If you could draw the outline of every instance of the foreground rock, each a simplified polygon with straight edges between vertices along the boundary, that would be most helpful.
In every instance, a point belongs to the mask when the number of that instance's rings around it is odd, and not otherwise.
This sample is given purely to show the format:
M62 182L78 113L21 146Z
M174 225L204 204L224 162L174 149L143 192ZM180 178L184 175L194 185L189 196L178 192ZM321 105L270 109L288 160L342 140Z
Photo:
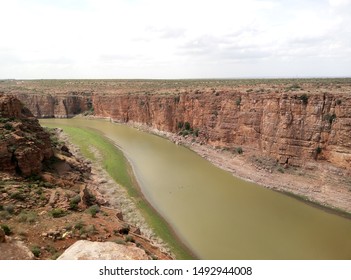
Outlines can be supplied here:
M11 96L0 95L0 162L1 170L19 174L24 176L28 176L39 173L42 169L42 164L44 160L48 160L53 156L53 152L50 139L50 135L41 127L37 119L35 119L29 110L17 99Z
M86 241L80 240L75 243L64 252L57 260L148 260L149 258L146 254L144 250L138 248L133 246L126 246L114 243L115 242L96 242Z
M0 259L55 259L74 243L82 239L92 241L99 241L98 246L89 246L91 255L80 256L79 258L152 259L171 259L168 253L144 236L133 223L126 225L130 231L120 230L127 223L119 218L122 209L109 207L109 202L99 190L104 188L103 184L94 180L94 176L98 176L99 172L95 171L93 176L91 164L83 158L72 154L67 146L61 141L57 129L43 129L29 111L15 98L11 96L4 96L0 94L0 230ZM106 241L109 245L100 245ZM114 248L118 248L117 252L112 252Z
M24 243L20 241L11 241L4 243L0 243L0 252L1 252L0 256L0 260L32 260L34 259L34 255Z

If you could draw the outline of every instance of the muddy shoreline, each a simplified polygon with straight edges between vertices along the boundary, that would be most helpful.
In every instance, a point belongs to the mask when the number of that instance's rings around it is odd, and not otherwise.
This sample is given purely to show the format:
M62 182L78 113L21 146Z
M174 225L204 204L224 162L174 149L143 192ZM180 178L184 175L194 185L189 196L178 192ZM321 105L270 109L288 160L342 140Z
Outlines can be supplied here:
M92 188L98 191L109 204L109 208L121 211L123 215L123 219L127 222L139 228L143 235L163 252L169 254L174 260L175 256L165 242L155 234L148 224L145 219L137 208L134 201L130 198L126 190L112 179L108 173L101 167L101 156L97 150L91 147L91 150L96 158L96 161L91 161L85 158L81 153L79 148L71 142L69 136L60 129L59 134L60 139L65 142L71 152L73 153L75 157L88 162L91 168L91 172Z

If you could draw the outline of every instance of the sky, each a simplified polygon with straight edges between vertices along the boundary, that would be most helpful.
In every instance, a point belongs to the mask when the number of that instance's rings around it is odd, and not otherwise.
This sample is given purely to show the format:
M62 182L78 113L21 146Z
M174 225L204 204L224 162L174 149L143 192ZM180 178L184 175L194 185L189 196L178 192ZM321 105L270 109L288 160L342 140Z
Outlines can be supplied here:
M351 0L172 0L0 0L0 79L88 79L92 78L125 79L241 78L304 77L351 77Z

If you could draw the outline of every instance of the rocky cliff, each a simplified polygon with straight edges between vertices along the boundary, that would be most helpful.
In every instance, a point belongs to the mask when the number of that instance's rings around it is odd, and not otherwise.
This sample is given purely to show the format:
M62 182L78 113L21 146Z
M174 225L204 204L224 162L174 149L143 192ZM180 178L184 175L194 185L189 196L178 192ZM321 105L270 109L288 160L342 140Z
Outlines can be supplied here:
M81 92L69 92L62 95L42 94L38 94L16 93L15 95L19 100L23 102L34 115L39 118L69 118L84 112L88 112L92 109L91 98L89 93Z
M351 158L351 98L348 94L318 93L275 92L251 93L233 90L234 91L199 91L187 92L175 95L129 95L107 96L97 95L93 96L93 106L97 116L108 117L120 122L136 122L143 123L160 130L174 132L184 131L184 125L187 121L189 133L196 131L198 137L194 137L195 140L215 146L234 148L239 146L245 149L253 149L260 153L274 157L282 164L301 166L305 160L324 159L341 167L350 168Z
M0 86L4 91L13 93L32 110L37 117L69 117L84 112L91 112L100 117L107 117L119 122L138 122L160 130L177 133L197 135L193 141L229 149L240 147L275 158L282 164L301 166L307 160L324 159L338 166L350 169L351 155L351 83L348 79L324 80L300 80L296 82L288 80L224 81L132 81L78 81L46 82L34 81L25 86L24 81L13 87ZM44 93L36 93L37 88Z
M49 134L43 130L38 121L31 113L19 100L11 96L0 95L0 163L1 171L7 171L27 176L39 173L42 168L42 162L52 157L53 153Z

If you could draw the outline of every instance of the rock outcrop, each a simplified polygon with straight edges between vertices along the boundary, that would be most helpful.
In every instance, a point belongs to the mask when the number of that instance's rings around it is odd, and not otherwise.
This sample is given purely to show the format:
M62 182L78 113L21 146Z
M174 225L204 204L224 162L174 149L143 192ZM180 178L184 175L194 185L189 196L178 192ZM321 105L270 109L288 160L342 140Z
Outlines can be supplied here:
M33 260L35 259L33 254L31 251L22 241L11 240L8 242L4 243L0 243L0 249L1 253L0 256L0 260Z
M31 113L17 98L6 95L0 95L0 165L2 171L15 172L21 175L26 176L39 173L42 168L42 162L52 157L53 153L49 134L43 130L38 121Z
M126 246L114 243L115 242L95 242L80 240L75 243L66 250L57 260L148 260L149 258L145 251L134 246Z

